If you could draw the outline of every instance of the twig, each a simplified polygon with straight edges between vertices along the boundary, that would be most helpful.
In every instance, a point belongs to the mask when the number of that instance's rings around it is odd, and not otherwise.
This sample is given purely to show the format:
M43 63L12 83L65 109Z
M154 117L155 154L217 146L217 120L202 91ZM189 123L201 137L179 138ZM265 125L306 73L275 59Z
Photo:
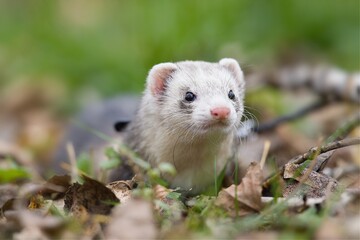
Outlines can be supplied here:
M260 133L264 132L269 131L286 122L288 122L294 120L314 111L315 111L327 105L328 101L321 99L316 102L309 105L293 113L286 115L280 117L275 119L268 122L263 123L258 126L254 126L253 128L253 132Z
M311 148L308 152L301 155L299 155L291 159L287 164L291 163L294 164L299 164L304 162L309 159L314 159L312 158L316 156L333 150L349 146L355 145L359 145L360 143L360 137L356 137L358 138L350 138L333 142L327 144L321 147L315 147ZM274 181L280 176L284 175L285 165L283 165L278 172L275 173L271 176L266 179L263 184L263 188L268 189L271 184Z
M316 156L329 151L349 146L353 145L357 145L360 144L360 137L356 138L350 138L329 143L321 147L314 147L310 149L307 153L300 155L297 156L291 159L288 163L300 164L309 159L311 159L311 160Z
M264 148L260 163L260 167L262 170L265 164L266 158L267 158L271 143L269 140L266 140L264 144Z

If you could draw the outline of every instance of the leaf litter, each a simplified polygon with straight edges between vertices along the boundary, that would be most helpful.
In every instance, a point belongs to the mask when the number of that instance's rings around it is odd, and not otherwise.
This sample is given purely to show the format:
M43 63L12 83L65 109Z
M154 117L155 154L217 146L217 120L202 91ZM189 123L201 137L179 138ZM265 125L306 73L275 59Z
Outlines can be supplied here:
M0 144L1 183L0 188L0 239L11 239L137 239L141 238L152 239L164 238L195 239L221 238L246 239L311 238L315 239L334 238L356 239L360 236L359 227L360 222L359 145L338 149L324 153L302 162L290 162L297 154L309 156L308 148L319 145L317 141L287 126L281 126L272 133L255 136L241 147L242 154L238 165L245 165L243 176L236 180L240 185L232 184L221 189L217 195L200 195L192 197L184 197L175 189L169 189L161 185L161 171L172 173L171 167L167 166L151 169L146 163L136 159L137 167L145 170L147 182L141 177L141 182L136 178L108 183L98 176L83 176L75 182L68 176L54 176L46 181L37 172L33 158L24 145L38 146L43 145L46 139L36 139L30 144L31 138ZM260 161L265 141L270 141L269 153L263 170L256 161ZM279 155L286 160L273 164L270 159ZM359 126L349 133L351 138L357 138L359 131ZM47 124L45 131L50 130L58 124ZM126 159L130 159L133 155L126 153ZM34 121L27 121L31 126ZM343 133L340 128L338 135ZM43 156L37 153L36 157ZM335 136L332 141L337 141ZM48 117L49 113L43 115Z

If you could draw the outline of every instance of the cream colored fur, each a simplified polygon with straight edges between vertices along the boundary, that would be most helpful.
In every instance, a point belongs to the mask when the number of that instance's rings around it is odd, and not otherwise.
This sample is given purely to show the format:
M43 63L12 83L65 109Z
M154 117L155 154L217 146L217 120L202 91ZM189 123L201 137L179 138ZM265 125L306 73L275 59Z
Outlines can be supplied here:
M216 177L214 173L214 162L216 162L218 174L235 152L233 146L235 129L239 126L244 109L243 103L245 84L242 71L236 60L232 59L223 59L218 63L212 63L197 61L187 61L175 63L164 63L154 66L149 73L140 108L134 121L129 126L126 140L128 144L146 160L155 166L162 162L168 162L174 165L177 172L176 176L165 176L170 183L172 187L178 187L184 190L191 190L191 193L198 193L213 183ZM228 119L219 123L210 115L210 110L217 107L225 107L231 109ZM183 100L187 91L196 94L196 100L190 103ZM228 94L231 89L237 98L233 100L229 99Z

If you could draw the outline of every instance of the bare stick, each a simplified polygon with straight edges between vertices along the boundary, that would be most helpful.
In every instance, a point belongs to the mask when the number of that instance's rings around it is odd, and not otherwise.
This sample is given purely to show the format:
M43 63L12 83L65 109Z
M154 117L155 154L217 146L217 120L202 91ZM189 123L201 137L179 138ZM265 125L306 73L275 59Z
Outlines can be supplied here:
M305 107L293 113L286 115L280 117L261 124L258 126L254 126L253 131L257 133L260 133L272 130L278 126L286 122L288 122L297 119L317 110L327 105L328 102L322 99Z
M360 143L360 137L356 137L358 138L350 138L333 142L327 144L321 147L315 147L311 148L308 152L301 155L299 155L291 159L287 164L291 163L295 164L299 164L318 155L337 149L349 146L355 145L359 145ZM276 180L278 177L283 175L285 169L285 165L283 165L278 172L277 172L271 176L266 179L263 184L263 188L268 188L274 180Z
M260 163L261 170L262 168L263 170L263 168L265 164L266 158L267 158L271 143L269 140L266 140L264 144L264 148Z
M357 145L360 144L360 137L356 138L350 138L342 140L332 142L321 147L314 147L312 148L306 153L295 157L290 160L289 163L299 164L309 159L313 159L316 156L329 151L349 146L353 145Z

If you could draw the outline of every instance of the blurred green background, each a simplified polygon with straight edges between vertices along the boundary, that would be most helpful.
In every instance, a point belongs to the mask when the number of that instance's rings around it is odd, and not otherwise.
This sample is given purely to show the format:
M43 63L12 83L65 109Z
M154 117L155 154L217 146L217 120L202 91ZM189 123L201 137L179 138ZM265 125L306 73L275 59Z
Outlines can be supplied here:
M87 92L92 92L104 97L112 96L122 92L138 92L142 90L147 73L151 66L159 62L185 60L196 60L217 61L223 57L235 57L245 66L260 65L275 58L282 50L304 49L332 64L350 71L359 69L359 1L321 0L317 1L303 0L258 1L254 0L232 0L130 1L78 0L48 1L0 1L0 88L16 81L28 81L35 84L42 84L52 82L49 86L64 88L66 97L61 100L70 105L76 105L78 97Z

